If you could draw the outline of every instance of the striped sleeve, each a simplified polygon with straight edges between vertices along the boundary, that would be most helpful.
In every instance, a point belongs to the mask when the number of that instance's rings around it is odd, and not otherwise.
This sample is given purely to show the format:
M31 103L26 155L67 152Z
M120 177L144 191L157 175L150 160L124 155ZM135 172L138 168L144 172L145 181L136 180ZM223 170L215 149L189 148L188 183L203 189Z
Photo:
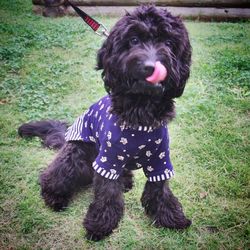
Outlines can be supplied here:
M169 169L166 170L162 173L161 174L157 174L153 176L148 177L148 181L150 182L154 182L167 180L171 178L174 174L174 170L167 170Z
M84 120L84 116L79 116L81 117L78 117L76 121L73 124L73 125L68 128L65 135L65 140L68 141L73 141L82 140L82 135L81 137L83 125Z

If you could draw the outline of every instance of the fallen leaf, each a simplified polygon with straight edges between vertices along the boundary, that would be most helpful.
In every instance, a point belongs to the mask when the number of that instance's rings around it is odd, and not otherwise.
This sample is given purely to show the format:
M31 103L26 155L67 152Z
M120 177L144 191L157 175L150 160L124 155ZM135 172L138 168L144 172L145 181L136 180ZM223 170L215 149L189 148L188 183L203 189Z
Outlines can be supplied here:
M6 104L7 102L8 101L4 99L0 99L0 104Z
M206 197L208 194L208 192L201 192L199 195L200 199L202 199L206 198Z

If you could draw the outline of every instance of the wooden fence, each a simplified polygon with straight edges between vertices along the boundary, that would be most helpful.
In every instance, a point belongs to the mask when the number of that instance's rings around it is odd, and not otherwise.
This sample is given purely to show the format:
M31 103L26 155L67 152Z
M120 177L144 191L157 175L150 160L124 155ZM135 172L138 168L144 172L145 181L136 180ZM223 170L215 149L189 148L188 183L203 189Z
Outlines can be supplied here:
M104 15L119 16L124 14L125 10L130 11L140 4L153 3L157 6L162 6L166 7L175 15L179 15L183 18L203 20L225 21L230 20L243 20L250 19L250 0L156 0L152 1L138 0L117 0L113 1L89 0L71 0L71 2L91 15ZM34 12L45 16L54 17L66 15L75 15L74 10L69 6L65 0L33 0L34 8Z

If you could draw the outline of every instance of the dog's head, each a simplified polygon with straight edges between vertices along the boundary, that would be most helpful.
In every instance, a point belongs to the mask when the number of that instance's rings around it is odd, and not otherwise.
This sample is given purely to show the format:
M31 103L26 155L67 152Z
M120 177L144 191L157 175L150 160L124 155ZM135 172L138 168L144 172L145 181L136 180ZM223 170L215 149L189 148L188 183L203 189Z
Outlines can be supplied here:
M105 83L105 87L108 92L114 94L128 94L126 93L153 95L165 95L171 98L178 97L182 95L187 80L189 76L191 57L191 48L187 31L180 18L172 16L166 9L158 9L152 5L140 6L131 14L128 13L117 22L111 31L109 36L99 51L97 59L97 69L103 69L102 75Z

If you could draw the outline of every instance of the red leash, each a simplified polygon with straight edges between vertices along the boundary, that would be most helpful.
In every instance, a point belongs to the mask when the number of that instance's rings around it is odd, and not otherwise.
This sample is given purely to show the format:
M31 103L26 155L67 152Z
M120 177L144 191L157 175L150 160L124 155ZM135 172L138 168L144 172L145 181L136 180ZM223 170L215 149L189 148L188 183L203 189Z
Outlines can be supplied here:
M66 0L66 4L67 2L76 12L84 21L86 23L94 30L94 32L100 36L104 35L104 36L108 37L109 34L107 28L101 23L97 21L93 18L91 17L79 8L71 3L69 2L71 1Z
M93 29L95 33L101 36L103 35L107 37L108 37L109 34L107 28L101 23L97 21L82 10L73 4L68 0L62 0L58 1L55 3L48 0L44 3L48 2L47 5L48 6L57 7L61 5L66 5L66 4L70 5L83 20ZM100 29L101 27L101 31L97 31Z

